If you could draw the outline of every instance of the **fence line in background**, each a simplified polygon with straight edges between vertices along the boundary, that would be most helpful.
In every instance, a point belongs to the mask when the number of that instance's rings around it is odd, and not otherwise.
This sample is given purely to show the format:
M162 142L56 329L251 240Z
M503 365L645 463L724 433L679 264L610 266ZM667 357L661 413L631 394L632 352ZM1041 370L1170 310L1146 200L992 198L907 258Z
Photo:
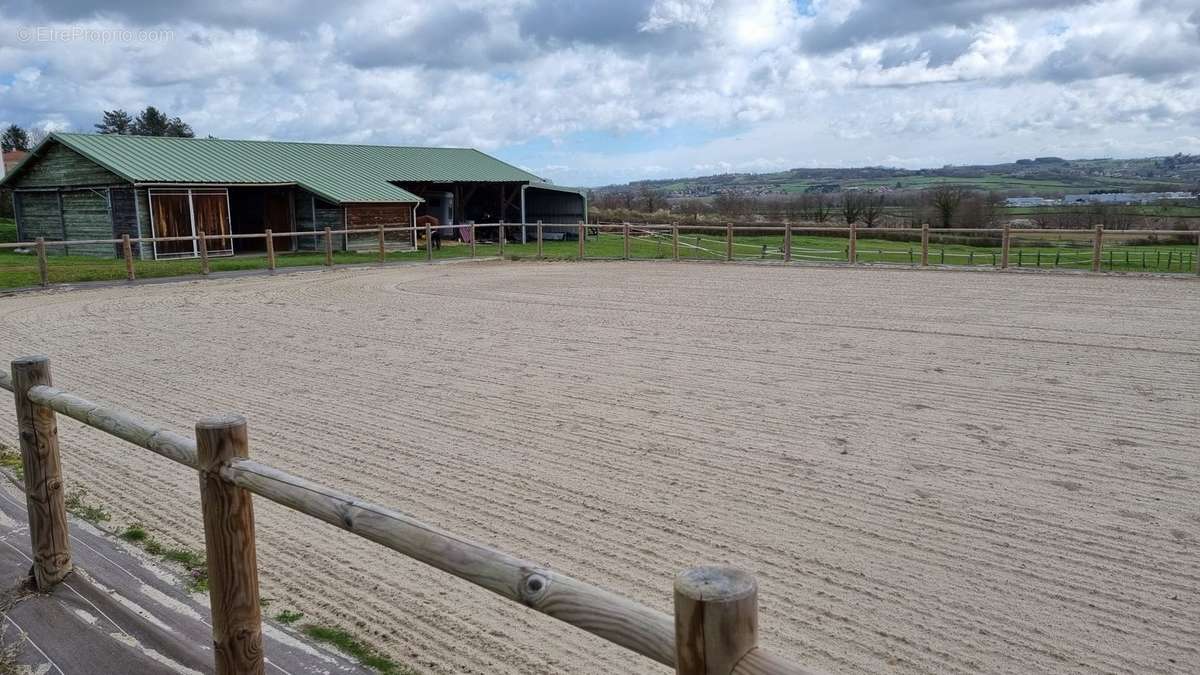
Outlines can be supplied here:
M759 250L759 259L780 258L787 264L798 258L803 261L844 262L854 266L861 261L858 224L847 227L796 226L791 224L755 226L714 225L644 224L634 227L630 223L585 225L581 221L578 226L578 259L586 259L588 230L594 231L597 237L606 231L619 233L622 242L620 259L632 260L632 243L648 237L661 245L669 240L671 260L696 259L680 255L680 248L717 260L747 260L745 256L735 255L735 247ZM48 247L111 244L120 245L128 281L136 279L135 257L131 246L173 242L193 242L199 259L201 276L211 274L211 257L235 255L231 243L228 250L211 251L208 243L264 238L268 273L277 269L275 238L313 237L314 250L319 239L323 243L324 267L334 267L334 236L343 236L348 243L351 235L376 236L380 263L387 260L387 234L408 233L414 238L423 231L425 239L425 261L434 261L432 225L388 226L381 224L372 229L335 229L326 226L322 231L265 232L246 234L207 234L202 231L191 237L136 238L125 235L118 239L48 241L40 237L32 242L0 244L0 249L33 248L37 258L39 284L44 287L49 285ZM911 266L929 267L931 234L990 235L1000 238L999 258L992 252L947 253L943 247L937 256L940 264L948 258L968 258L972 266L976 256L991 257L993 267L1003 270L1012 268L1011 251L1014 238L1052 235L1066 241L1092 241L1092 252L1087 261L1069 261L1073 264L1090 263L1092 272L1103 271L1105 236L1145 237L1158 236L1197 238L1196 250L1185 259L1185 251L1179 251L1180 271L1194 265L1200 277L1200 231L1152 230L1107 231L1098 225L1092 230L1051 230L1003 228L932 228L923 224L919 231L881 228L868 231L889 233L910 232L920 240L920 260L911 248L907 252ZM846 234L847 242L843 259L794 254L801 250L792 244L795 233ZM506 223L479 223L469 222L470 258L477 258L477 233L495 227L497 255L504 258ZM773 247L734 241L736 232L782 233L785 245ZM545 226L540 220L536 222L536 258L545 259ZM722 240L697 238L694 245L682 238L683 231L724 233ZM877 257L906 254L902 249L875 249ZM719 252L701 246L705 241L724 245L724 250ZM1109 248L1108 263L1111 271L1119 262ZM1171 271L1176 252L1168 251L1167 272ZM1024 256L1018 247L1018 267L1024 267ZM1122 263L1128 267L1132 262L1127 250ZM1160 251L1155 260L1155 270L1162 266ZM1041 266L1042 253L1036 253L1037 266ZM1063 256L1055 253L1056 267ZM1144 254L1141 268L1146 269Z
M216 674L263 673L261 622L251 493L340 528L584 630L688 675L801 675L806 671L757 647L757 586L749 573L729 568L703 567L686 570L676 578L674 618L623 597L418 521L401 513L250 459L245 420L237 415L212 416L196 423L194 438L180 435L143 421L123 409L97 404L53 387L47 357L26 357L11 362L11 374L0 373L0 387L14 393L20 434L34 561L33 576L39 590L49 590L72 569L55 415L60 413L200 472Z

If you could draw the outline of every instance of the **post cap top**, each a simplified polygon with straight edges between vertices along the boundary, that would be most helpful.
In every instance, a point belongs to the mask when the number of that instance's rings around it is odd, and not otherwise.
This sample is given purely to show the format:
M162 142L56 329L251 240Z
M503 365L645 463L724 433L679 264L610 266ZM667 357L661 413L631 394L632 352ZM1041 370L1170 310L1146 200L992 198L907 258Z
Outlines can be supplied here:
M738 568L723 566L700 566L687 569L677 575L674 586L676 592L694 600L725 602L736 600L755 594L757 589L757 584L752 574Z
M247 423L244 416L237 414L227 413L222 414L207 416L198 421L196 425L196 429L222 429L243 426Z
M29 356L20 357L12 361L12 365L25 365L49 362L49 357L44 355L31 355Z

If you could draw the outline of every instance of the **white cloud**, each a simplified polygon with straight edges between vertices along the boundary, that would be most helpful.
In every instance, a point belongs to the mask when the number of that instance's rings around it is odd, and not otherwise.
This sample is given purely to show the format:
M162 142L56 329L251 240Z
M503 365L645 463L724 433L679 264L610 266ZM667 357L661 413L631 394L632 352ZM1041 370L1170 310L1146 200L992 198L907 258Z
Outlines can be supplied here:
M0 0L0 74L0 120L87 130L103 109L158 106L189 121L198 132L230 137L463 145L507 153L561 183L596 183L655 175L886 163L910 166L1004 159L1036 154L1067 155L1199 151L1200 125L1200 12L1183 0L1053 0L948 0L935 12L925 0L820 0L803 12L790 0L557 0L333 3L294 0L282 5L225 3L170 6L132 1L85 3ZM169 29L174 39L154 42L21 41L20 30L36 26Z

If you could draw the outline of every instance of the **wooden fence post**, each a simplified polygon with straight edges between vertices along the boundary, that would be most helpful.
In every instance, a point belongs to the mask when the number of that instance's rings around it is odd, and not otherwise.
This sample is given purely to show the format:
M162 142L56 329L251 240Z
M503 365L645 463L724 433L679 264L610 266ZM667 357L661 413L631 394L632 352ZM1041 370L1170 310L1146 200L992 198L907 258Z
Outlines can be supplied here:
M40 285L47 288L49 282L48 275L48 262L44 237L37 237L35 241L35 246L38 264Z
M503 258L504 253L505 235L505 230L504 221L500 220L497 227L498 231L498 254L500 258Z
M1096 225L1094 234L1092 264L1092 272L1101 272L1103 237L1103 225Z
M785 228L784 235L784 262L792 262L792 225L789 221L785 221L784 228Z
M276 259L273 238L273 233L271 229L265 229L264 233L265 237L268 271L273 273L276 269Z
M207 275L210 273L210 267L209 263L206 234L204 230L198 230L198 246L201 263L201 275Z
M11 363L11 374L24 476L28 520L33 558L32 576L39 591L47 591L66 576L72 569L64 489L58 445L56 416L51 408L34 404L28 397L29 388L40 385L52 386L49 360L45 355L19 358Z
M426 262L432 261L433 257L432 232L432 227L431 223L427 222L425 227L426 249Z
M129 234L122 234L122 250L125 263L128 281L134 281L136 277L133 257L131 240Z
M921 233L921 249L920 264L923 268L928 266L929 238L929 225L927 223L922 224Z
M1200 277L1200 231L1197 234L1197 245L1194 257L1194 261L1196 266L1196 275Z
M469 232L471 241L470 246L470 254L471 258L476 258L476 227L474 221L469 221Z
M623 225L623 260L630 260L630 224L626 221Z
M751 574L737 569L725 567L696 567L684 571L676 577L674 586L677 675L730 675L738 662L757 645L757 583Z
M378 228L378 246L379 262L382 263L386 262L386 240L384 228L384 224L381 223Z
M325 266L328 267L333 267L333 256L332 231L330 227L325 227L324 230Z
M726 255L725 257L726 261L733 261L733 225L731 222L726 225Z
M672 223L671 229L672 233L672 255L674 261L679 261L679 228L677 223Z
M538 220L536 224L537 246L537 258L540 260L544 258L543 235L543 224L541 220Z
M579 221L578 228L578 258L581 262L585 257L586 227L583 221Z
M245 419L235 414L204 418L195 426L197 449L200 466L200 488L205 537L213 636L215 671L217 675L262 675L264 664L252 499L250 493L220 478L220 470L234 458L248 458L248 441Z
M1000 269L1008 269L1009 265L1009 259L1011 238L1010 225L1006 223L1003 228L1002 241L1002 247Z
M848 252L847 250L849 264L853 265L857 264L857 232L856 223L849 223L848 246Z

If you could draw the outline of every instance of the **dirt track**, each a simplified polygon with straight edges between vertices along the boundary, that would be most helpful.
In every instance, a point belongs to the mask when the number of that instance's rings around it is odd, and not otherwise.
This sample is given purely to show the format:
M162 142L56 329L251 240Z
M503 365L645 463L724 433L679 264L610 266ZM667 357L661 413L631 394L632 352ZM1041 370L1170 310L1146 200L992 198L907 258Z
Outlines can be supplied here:
M56 385L90 398L115 403L184 431L203 414L235 410L249 417L253 456L670 611L671 577L680 568L712 560L746 567L759 575L762 642L817 669L839 672L1197 672L1200 662L1200 288L1195 280L639 263L512 263L334 271L0 298L0 359L39 352L51 355ZM334 529L258 500L259 557L268 609L299 608L311 619L344 624L425 673L666 673L663 668ZM161 538L202 549L196 476L183 468L60 417L66 477L109 507L118 522L142 521ZM0 437L14 445L13 415L0 413Z

